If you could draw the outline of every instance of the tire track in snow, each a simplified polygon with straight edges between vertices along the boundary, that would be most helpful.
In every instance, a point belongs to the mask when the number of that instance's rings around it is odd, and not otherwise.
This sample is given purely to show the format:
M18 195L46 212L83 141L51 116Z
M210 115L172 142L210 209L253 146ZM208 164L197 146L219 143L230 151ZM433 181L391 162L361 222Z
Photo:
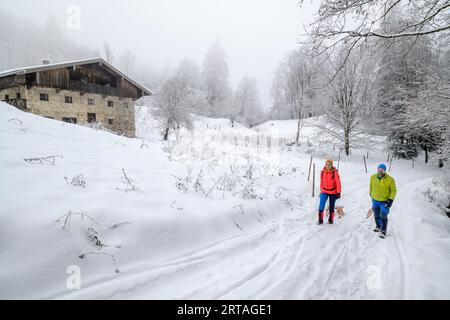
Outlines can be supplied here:
M402 244L399 237L399 233L397 231L396 222L394 219L393 223L390 223L390 227L392 235L393 236L386 239L388 240L393 237L394 241L395 251L397 252L398 260L398 264L400 268L400 272L396 272L396 274L401 273L400 283L400 287L398 290L398 299L408 299L410 291L411 278L409 265L407 257ZM397 198L404 198L406 194L405 190L409 190L409 188L405 188L410 184L414 184L418 181L422 181L423 177L419 177L414 176L413 178L402 180L398 180L397 184L403 186L402 191L398 192ZM400 215L404 211L399 211L396 216Z
M409 290L410 277L409 272L409 267L406 256L404 252L403 247L398 239L398 235L394 226L391 227L391 228L393 232L394 241L397 253L398 253L399 258L400 262L400 267L402 272L400 291L401 299L407 299L408 296L410 291Z

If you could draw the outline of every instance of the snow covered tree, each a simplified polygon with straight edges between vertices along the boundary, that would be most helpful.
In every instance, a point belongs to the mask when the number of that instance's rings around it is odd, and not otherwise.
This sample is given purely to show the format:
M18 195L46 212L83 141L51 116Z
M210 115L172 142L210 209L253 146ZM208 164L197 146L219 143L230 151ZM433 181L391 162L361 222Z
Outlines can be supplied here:
M238 119L251 126L259 122L262 118L262 108L257 87L257 80L256 80L245 75L239 83L235 93L235 99L237 107L236 110Z
M134 64L136 59L134 54L133 52L129 50L125 50L119 58L120 63L120 67L123 68L123 72L127 74L131 74L134 70Z
M187 85L191 88L195 88L202 89L203 87L201 72L200 67L195 60L188 58L184 58L180 63L176 71L177 77Z
M176 76L183 84L189 94L189 100L191 104L191 108L193 113L205 116L209 115L209 107L206 94L204 88L200 67L196 62L196 61L188 58L184 58L180 63L176 72Z
M450 141L449 137L450 131L450 73L447 66L450 62L450 49L437 48L433 51L433 57L432 62L425 71L424 75L425 79L416 96L407 106L403 116L404 126L414 133L417 145L416 147L424 151L426 164L430 160L429 153L435 152L434 158L441 165L449 159L449 151Z
M157 114L164 124L163 137L165 141L169 139L170 130L178 131L182 126L190 129L192 126L191 114L192 102L192 97L190 91L181 78L174 77L165 81L161 89L160 94L157 98L157 103L158 109Z
M324 124L320 126L324 131L341 141L344 147L345 153L349 156L351 146L359 140L364 139L363 135L362 120L367 117L373 91L374 78L371 74L371 62L361 54L351 56L349 63L342 64L342 60L347 59L344 47L337 55L332 62L335 73L329 84L327 92L329 97L329 103L324 106L325 118Z
M423 36L419 38L393 42L383 53L379 65L379 73L377 106L378 120L379 127L388 135L389 147L394 156L407 159L415 159L423 149L426 155L426 162L428 162L428 153L438 149L441 142L441 135L437 134L427 119L423 118L427 114L431 116L436 105L435 100L428 100L435 105L430 107L428 102L422 99L428 95L430 84L429 79L431 75L437 75L437 70L433 71L436 61L429 36ZM386 18L384 29L389 30L395 30L400 25L405 25L405 18L401 13L393 12ZM435 129L440 130L438 125ZM416 121L421 118L421 122Z
M217 41L212 45L207 54L203 63L203 73L205 88L210 109L210 115L218 117L223 115L223 109L227 104L232 96L228 78L229 76L229 71L226 53L223 47Z
M271 114L276 114L298 120L298 127L295 141L298 143L304 118L312 115L314 110L315 105L313 102L316 93L315 88L318 78L318 72L320 68L317 57L313 56L307 47L301 47L300 49L289 52L279 66L276 72L271 94L274 99L274 104L272 108Z
M433 34L450 34L450 5L448 0L430 0L412 1L390 0L349 0L345 1L339 0L321 0L319 11L316 19L308 31L309 41L318 47L324 47L324 51L332 52L337 45L346 44L348 58L351 51L365 45L369 39L377 39L379 44L384 48L394 41L410 40ZM402 12L409 17L394 28L385 28L384 20L393 12ZM342 62L345 63L347 59Z
M114 55L112 50L107 42L104 42L104 43L103 47L105 60L112 65L114 65Z
M275 120L293 120L295 116L294 111L287 101L286 93L285 74L285 69L283 64L280 64L275 72L271 90L271 96L273 100L273 104L270 111L270 119Z

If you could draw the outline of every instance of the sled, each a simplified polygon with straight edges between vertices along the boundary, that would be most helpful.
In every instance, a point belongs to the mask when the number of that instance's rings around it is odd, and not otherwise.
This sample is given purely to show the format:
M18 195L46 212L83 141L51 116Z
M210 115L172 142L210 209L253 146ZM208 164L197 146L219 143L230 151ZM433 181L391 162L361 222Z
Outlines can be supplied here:
M345 216L344 207L342 206L336 206L335 209L335 213L336 213L338 218L341 219ZM329 217L330 214L329 207L326 210L326 217Z

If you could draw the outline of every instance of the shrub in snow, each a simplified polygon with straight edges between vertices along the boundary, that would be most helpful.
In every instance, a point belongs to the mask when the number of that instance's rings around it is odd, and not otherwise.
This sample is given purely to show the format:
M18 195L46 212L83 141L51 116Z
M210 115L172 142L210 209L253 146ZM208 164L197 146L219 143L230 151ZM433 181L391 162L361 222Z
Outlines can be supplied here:
M64 222L62 227L65 229L70 229L71 219L72 221L72 216L77 216L81 217L82 220L87 220L90 224L88 229L99 230L101 230L99 223L85 212L77 213L71 212L73 211L68 211L68 212L57 219L57 223L63 220L64 218Z
M92 123L84 123L80 125L93 129L97 131L104 131L110 133L112 133L118 135L123 135L122 131L121 133L120 131L116 132L105 127L102 123L98 122L98 123L96 122ZM64 123L63 125L65 125Z
M239 192L240 196L241 194L242 199L258 199L262 200L262 197L258 195L255 191L254 181L251 181L245 185L242 191Z
M195 191L198 192L205 193L205 190L203 186L203 170L200 170L200 171L195 181L193 186Z
M64 178L66 181L66 183L71 185L74 186L85 188L86 186L86 182L83 174L79 174L81 175L78 175L73 178L72 178L70 182L69 181L67 177L64 177Z
M188 175L184 178L181 178L174 175L173 176L176 180L176 181L175 185L179 192L186 193L187 193L189 189L189 185L191 182L191 176L192 170L193 169L189 168L187 174Z
M140 189L137 187L132 179L130 179L126 173L125 169L122 169L123 176L122 181L122 182L125 186L125 188L120 188L118 187L115 189L120 190L126 192L138 190Z
M66 229L70 229L71 221L73 216L77 216L81 218L82 221L88 221L87 235L89 239L93 244L96 248L96 251L91 251L82 253L78 256L81 259L88 255L104 255L110 257L115 267L115 272L118 273L120 272L117 266L116 257L112 254L99 251L107 247L111 247L105 243L103 233L101 228L98 222L93 218L86 213L87 212L75 213L70 211L57 219L57 223L58 222L64 221L62 228ZM115 248L120 249L120 246L114 246Z
M426 199L435 205L445 213L450 219L450 178L441 177L433 179L432 183L432 187L431 187L422 192Z
M99 237L99 235L98 231L93 228L94 227L89 227L87 232L88 236L94 244L94 245L99 247L103 247L103 245L104 245L102 241Z

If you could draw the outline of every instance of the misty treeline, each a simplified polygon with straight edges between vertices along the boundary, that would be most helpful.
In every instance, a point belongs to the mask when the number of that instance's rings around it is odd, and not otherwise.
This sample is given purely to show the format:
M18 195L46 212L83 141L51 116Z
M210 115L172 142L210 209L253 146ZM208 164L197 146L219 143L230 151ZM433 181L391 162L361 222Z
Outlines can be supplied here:
M43 60L48 60L53 63L84 59L91 58L102 57L113 65L131 76L136 80L150 88L157 86L162 80L162 75L155 71L150 67L137 62L132 50L125 50L122 52L115 53L107 42L101 43L95 48L80 45L71 38L70 31L62 24L61 20L54 16L50 16L43 25L38 25L29 20L21 19L8 12L0 10L0 70L5 70L20 67L42 64Z
M446 1L368 1L352 0L348 1L322 0L317 20L311 24L299 49L289 52L281 62L275 74L272 89L273 104L270 114L271 119L297 119L300 132L304 118L320 115L325 119L319 126L341 142L341 146L347 154L363 140L367 134L387 135L389 152L397 158L414 159L423 154L427 163L430 158L442 167L450 156L450 3ZM346 21L351 18L356 26L347 31Z
M209 117L230 119L233 127L236 122L251 126L265 119L263 114L256 80L244 75L234 92L229 81L229 69L225 50L217 40L209 49L201 65L192 59L186 58L181 61L179 65L162 84L157 93L152 99L157 108L156 113L163 121L164 129L164 140L168 139L171 130L176 131L183 127L188 129L192 127L192 114Z
M42 64L42 60L50 60L54 62L60 62L86 58L91 58L97 55L96 51L81 47L71 42L63 32L56 17L50 17L43 26L38 26L27 20L23 20L16 17L5 11L0 10L0 70L5 70L11 68Z

